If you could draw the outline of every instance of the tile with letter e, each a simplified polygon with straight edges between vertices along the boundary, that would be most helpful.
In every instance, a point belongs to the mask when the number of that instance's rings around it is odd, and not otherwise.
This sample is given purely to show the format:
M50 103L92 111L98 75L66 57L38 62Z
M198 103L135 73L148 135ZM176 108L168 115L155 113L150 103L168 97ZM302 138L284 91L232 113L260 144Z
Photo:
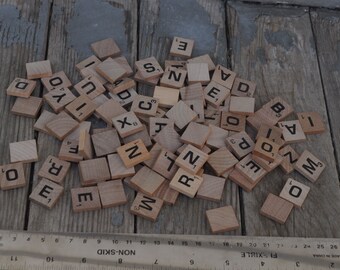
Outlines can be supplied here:
M243 115L241 115L229 112L225 112L223 111L221 115L221 120L220 127L227 130L231 131L235 131L240 132L245 130L246 121L246 117Z
M171 69L169 70L164 72L164 73L160 81L160 85L163 86L167 87L176 88L178 89L184 86L184 83L187 75L187 71L182 69Z
M29 163L33 162L38 161L38 156L36 140L29 140L25 141L15 142L9 144L10 154L10 162L13 163L18 162Z
M229 111L236 114L247 115L254 115L255 109L255 98L251 97L241 97L231 96L230 101Z
M81 183L84 186L95 185L93 184L111 179L111 176L106 158L95 158L97 159L84 160L79 162L79 171Z
M127 177L132 176L135 174L135 169L134 167L128 168L125 166L118 154L112 154L107 156L108 162L109 167L111 175L111 179L118 179Z
M305 134L316 134L323 133L325 130L325 125L320 114L316 112L300 112L302 113L297 113L298 118L302 128Z
M177 156L171 152L163 149L160 153L155 162L152 168L153 170L161 175L167 179L171 180L177 171L178 167L175 163Z
M97 184L100 198L101 200L102 207L105 208L116 207L114 206L122 205L127 203L127 198L124 189L123 185L122 180L112 180L114 181L101 182Z
M115 57L120 55L122 53L121 52L118 46L115 41L111 38L107 38L93 43L91 44L91 48L95 55L102 60L107 58L108 57Z
M153 196L155 193L165 181L166 181L164 177L145 166L144 166L134 175L130 181L131 184L136 187L136 189L148 195Z
M178 101L166 114L166 116L170 119L174 120L175 125L180 129L182 129L186 126L192 121L194 121L197 117L197 113L196 113L187 105L182 101Z
M203 174L202 177L203 177L203 181L200 187L199 188L196 196L199 198L218 202L219 201L221 200L223 193L226 179L221 177L218 177L206 174Z
M233 152L238 159L240 159L247 155L251 152L253 151L255 144L248 134L244 131L242 131L234 134L226 138L226 143L231 151Z
M299 158L299 154L290 146L288 145L280 149L279 153L283 158L282 163L281 161L280 168L285 172L283 173L288 174L294 171L294 165L298 159Z
M170 50L170 55L175 56L186 58L190 58L191 56L194 44L194 40L178 37L174 37Z
M122 78L127 72L125 68L118 63L118 62L111 58L108 58L101 63L99 63L95 68L96 72L106 79L108 82L113 83L118 80Z
M300 123L299 120L292 120L290 121L283 121L278 123L278 125L282 130L283 140L284 138L285 143L289 144L292 143L296 143L306 141L306 137L304 132L303 131Z
M225 87L230 90L232 89L233 84L236 77L236 73L220 65L217 65L215 69L214 73L212 77L212 81L214 81L219 84Z
M44 178L48 179L55 182L59 184L63 183L64 180L69 170L71 165L69 162L65 161L51 155L49 155L43 164L38 173L38 176Z
M132 104L131 109L136 115L151 116L155 116L158 108L159 103L158 99L147 96L139 95L137 95Z
M55 112L59 112L64 109L65 106L73 101L77 97L67 88L58 88L44 95L44 99L50 106Z
M253 183L258 183L267 173L258 163L254 161L251 154L249 154L236 164L235 169L249 181Z
M163 205L163 200L159 198L146 195L140 192L138 192L131 206L130 211L133 215L136 215L147 219L151 221L155 222L158 216Z
M216 108L218 108L221 104L230 94L230 90L223 86L219 84L214 81L211 81L206 87L204 90L204 97L207 102L211 105Z
M212 169L216 174L218 176L220 176L225 172L233 167L238 161L236 157L225 147L223 147L210 154L207 162Z
M23 163L19 162L17 163L2 165L0 167L0 186L2 190L8 190L22 187L26 186L26 180Z
M187 64L188 82L189 84L198 83L202 83L203 85L207 84L210 80L208 65L207 63L189 63Z
M288 178L288 179L279 196L282 198L287 200L294 204L295 206L300 208L305 200L311 188L291 178Z
M296 162L294 166L296 170L309 180L309 181L314 182L317 180L325 168L326 165L311 153L307 150L305 150L300 156L298 160Z
M55 90L59 88L68 88L72 86L72 84L63 70L54 74L50 77L46 77L41 79L41 81L47 90L50 91Z
M156 86L154 90L153 97L157 99L158 99L160 108L161 107L170 108L176 104L178 102L179 98L179 93L180 93L178 89L171 88L167 87L160 86Z
M94 55L91 56L83 60L77 64L76 63L76 68L79 72L80 71L85 68L92 66L94 66L98 65L101 61Z
M7 95L12 96L27 98L30 97L36 86L36 81L32 80L29 80L21 78L15 78L14 80L9 86L6 91Z
M127 168L130 168L138 164L151 158L151 156L141 139L136 140L124 145L117 148L117 152L122 160L124 164Z
M11 113L15 114L16 115L34 118L36 118L41 107L43 103L43 102L42 98L31 96L27 98L17 97L13 106L11 109Z
M195 197L196 194L204 179L200 176L189 173L181 168L180 167L172 179L170 183L170 188L171 188L191 198Z
M91 187L71 188L71 194L73 211L76 212L88 211L97 210L101 209L101 203L98 189L99 188L96 186Z
M195 122L191 122L187 127L181 137L181 141L184 143L191 144L196 147L200 149L202 149L206 142L210 134L211 130L209 126L206 126Z
M207 146L213 149L218 149L226 146L226 140L229 134L229 132L228 131L213 125L209 125L211 131L207 140L206 143Z
M276 158L278 154L280 146L269 139L268 139L264 137L259 137L257 141L253 150L253 154L268 161L273 162Z
M256 84L253 82L249 81L236 77L234 81L233 86L231 92L232 95L242 97L253 97L254 93L256 89Z
M206 211L206 216L208 220L212 233L221 233L235 230L239 228L239 223L235 214L235 212L232 206L225 206L219 208L211 209Z
M91 101L87 96L83 95L81 95L74 100L65 107L66 110L76 118L80 122L84 120L90 116L95 110L97 108L96 104Z
M151 57L141 60L135 62L135 65L142 78L146 79L146 80L158 77L164 73L163 69L162 68L158 62L155 57Z
M122 146L121 145L119 137L117 131L113 129L111 129L103 132L91 135L91 137L94 149L97 157L99 157L116 152L118 147Z
M64 111L62 111L55 117L49 122L45 125L46 129L48 130L50 135L52 135L58 139L58 140L62 140L79 126L79 123Z
M186 147L181 153L175 161L177 165L178 166L187 171L190 173L195 174L200 170L208 159L209 157L210 156L199 149L191 145L187 145Z
M52 76L52 71L51 64L49 60L45 60L43 61L39 61L27 63L26 62L27 79L37 79L41 78L48 77Z
M29 197L29 199L49 209L53 208L57 202L60 198L64 191L64 188L60 185L56 184L56 183L44 178L34 187L34 188L32 192Z
M117 131L122 138L123 138L143 130L143 126L138 118L134 112L130 111L125 113L124 113L117 116L112 119L112 122Z
M288 218L294 206L291 202L288 201L273 194L269 193L264 203L261 208L260 213L260 214L281 224L284 224Z
M83 95L87 96L91 100L104 93L106 90L100 81L93 75L89 75L75 85L74 84L74 89L80 94L78 95Z

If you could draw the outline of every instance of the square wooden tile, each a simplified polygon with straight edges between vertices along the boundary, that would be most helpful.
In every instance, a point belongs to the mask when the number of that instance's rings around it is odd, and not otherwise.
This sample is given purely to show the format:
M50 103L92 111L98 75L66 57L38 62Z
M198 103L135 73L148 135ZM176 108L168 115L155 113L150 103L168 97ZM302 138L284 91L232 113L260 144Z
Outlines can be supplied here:
M145 84L151 86L156 86L158 84L159 80L161 77L163 73L160 74L156 76L154 74L152 78L146 78L142 76L141 72L137 70L137 71L134 76L134 80L140 83ZM153 68L149 70L158 73L158 70L154 70Z
M41 81L46 89L49 91L55 90L61 88L68 88L72 86L72 84L70 80L68 78L64 71L60 71L60 72L55 73L50 77L42 78Z
M200 170L208 159L209 157L210 156L199 149L191 145L187 145L187 146L178 157L176 160L177 167L178 166L187 171L190 173L195 174Z
M294 205L290 202L277 196L273 194L269 193L260 211L260 214L277 222L281 224L284 224L288 218L288 217L292 210Z
M285 143L289 144L292 143L296 143L306 141L306 137L304 132L303 131L300 123L299 120L292 120L290 121L283 121L278 123L278 125L282 130L283 138L285 142Z
M252 152L254 148L255 144L253 140L250 137L245 131L241 131L228 137L225 141L227 145L232 152L239 159L240 159Z
M198 83L194 83L189 85L185 87L180 88L180 92L181 98L183 101L186 100L204 100L204 94L202 85L199 81Z
M213 152L215 153L210 154L207 162L216 174L218 176L220 176L225 172L234 166L238 161L236 157L225 147L223 147Z
M159 198L146 195L140 192L138 192L131 206L130 211L132 214L145 218L154 222L155 222L158 216L163 205L163 201Z
M163 149L161 145L156 142L151 148L149 152L150 154L150 158L144 161L143 160L143 164L147 166L152 169L158 157L162 150Z
M270 125L266 123L262 123L258 131L256 138L257 139L260 137L264 137L271 140L272 141L281 146L283 146L285 142L282 138L282 129L276 126Z
M121 146L120 140L118 134L116 130L112 129L112 130L105 131L100 133L91 135L91 137L94 149L97 157L99 157L107 155L112 153L116 153L117 149L117 148Z
M51 91L44 95L44 99L50 106L57 113L63 110L65 106L73 101L77 97L67 88L59 88L52 91Z
M101 62L99 64L95 64L89 67L85 68L80 71L80 74L82 78L85 78L89 76L93 76L97 78L100 82L100 83L104 85L104 84L108 83L108 80L100 75L96 70L96 66L98 66Z
M281 162L280 167L284 172L286 174L288 174L294 171L294 164L295 164L299 157L299 154L290 146L288 145L279 150L279 154L283 157L283 161Z
M294 204L295 206L300 208L305 200L311 188L291 178L288 178L288 179L279 196L284 199Z
M223 111L221 115L221 122L220 127L227 130L231 131L235 131L240 132L245 130L246 120L246 119L245 115L241 115L229 112L225 112Z
M174 122L172 119L155 117L150 117L149 120L149 133L150 137L153 137L159 133L164 127L168 125L173 128L174 126Z
M256 84L253 82L249 81L236 77L233 84L231 92L232 95L242 97L253 97L254 93L256 89Z
M141 60L135 62L135 65L143 79L150 79L161 76L164 72L162 68L155 57L151 57Z
M194 44L194 40L178 37L174 37L170 50L170 55L175 56L186 58L192 57L191 56Z
M158 156L152 168L153 170L169 180L171 180L177 171L178 167L175 163L177 156L171 152L163 149Z
M283 159L283 157L279 154L278 154L275 159L275 160L271 162L255 155L252 155L253 160L265 170L268 172L270 172L280 165L282 163Z
M91 66L95 66L101 62L95 55L93 55L83 60L77 64L76 65L76 69L79 71L83 69Z
M152 146L152 142L148 132L146 126L142 124L143 128L142 130L138 132L123 138L123 143L126 144L130 142L134 141L138 139L141 139L146 147L148 147Z
M80 131L79 140L79 154L83 156L85 160L92 159L93 159L94 155L94 154L91 137L88 131L86 130L82 130Z
M78 212L87 211L97 210L101 209L101 203L98 189L97 185L92 187L73 188L71 189L72 207L74 212Z
M158 108L159 102L157 98L153 98L148 96L138 95L137 95L133 102L130 110L134 112L136 115L151 116L155 116Z
M25 141L15 142L9 144L10 154L10 162L13 163L18 162L29 163L33 162L38 161L38 157L36 140L29 140Z
M164 203L171 205L174 205L178 197L179 193L179 192L169 187L170 183L169 181L165 181L160 188L156 191L155 196L156 197L161 199L165 202Z
M46 129L48 130L51 135L55 136L58 140L62 140L79 126L79 123L75 120L69 115L65 112L63 111L60 113L49 122L45 125Z
M52 76L52 71L51 64L49 60L45 60L43 61L39 61L27 63L26 62L27 79L37 79L41 78L48 77Z
M274 126L277 122L282 120L294 112L293 107L280 97L276 97L270 101L263 106L264 111L266 116L273 121Z
M266 160L272 162L275 160L278 154L280 146L269 139L263 137L259 137L257 141L253 150L253 154Z
M179 168L175 175L172 179L170 183L170 188L171 188L191 198L195 197L196 194L199 188L203 181L203 177L189 173L181 168Z
M170 108L176 104L178 104L177 103L179 99L179 90L177 89L166 87L160 86L156 86L154 90L154 92L153 97L159 100L159 106L167 108Z
M215 69L215 65L210 56L208 55L210 54L205 54L203 55L202 55L188 59L187 62L192 63L207 63L209 71L213 71Z
M138 118L135 114L135 113L131 111L123 114L121 114L113 118L112 121L113 124L120 136L121 137L123 138L143 130L143 126Z
M200 123L205 123L204 112L204 101L202 100L184 100L184 103L190 107L197 115L197 117L195 120L195 122Z
M151 156L141 139L139 139L124 145L117 148L117 152L122 160L124 164L127 168L130 168L138 164L151 158Z
M55 182L59 184L62 184L69 170L71 165L69 162L61 160L58 158L51 155L49 155L43 164L38 173L38 176Z
M49 134L49 132L46 128L45 125L49 122L55 117L56 117L56 114L53 113L46 110L43 110L39 117L36 121L34 125L34 130L48 134Z
M233 84L236 77L236 73L220 65L217 65L215 69L214 73L212 77L212 81L214 81L230 90L232 89Z
M300 112L302 113L297 113L298 118L302 128L305 134L317 134L322 133L326 130L325 125L322 118L320 114L316 112Z
M156 111L156 113L155 117L157 118L161 118L165 116L166 111L162 108L158 107ZM150 121L150 118L153 118L151 117L140 115L138 116L140 120L148 125L149 125Z
M205 87L204 92L204 97L207 102L211 105L216 108L218 108L221 104L230 94L230 90L227 88L219 84L214 81L212 81Z
M221 113L223 112L216 110L205 110L204 114L205 122L206 125L212 125L220 127L221 121Z
M178 101L166 114L166 118L167 117L170 119L174 120L175 125L180 129L182 129L192 121L193 121L197 118L197 114L187 105L182 101Z
M104 121L110 126L112 126L112 118L116 117L127 112L117 101L113 99L110 99L96 109L96 113L100 116L100 118Z
M83 121L91 115L95 110L97 106L86 96L85 95L81 95L74 100L65 107L66 110L71 114L79 121Z
M14 80L9 86L6 91L7 95L12 96L27 98L31 96L32 93L36 87L36 81L19 78L15 78Z
M145 166L144 166L132 177L131 181L130 181L132 185L136 186L136 189L141 191L145 194L150 195L148 196L153 196L163 183L165 181L166 181L164 177Z
M118 80L120 79L127 73L125 68L124 68L117 62L113 59L112 58L108 58L96 66L95 69L99 74L111 83L113 83Z
M36 118L38 113L40 110L43 103L43 102L42 98L32 96L28 98L17 97L13 106L11 110L11 113L18 115L27 117Z
M187 71L182 69L170 69L169 71L165 71L160 81L160 85L166 87L174 88L178 89L184 86L184 83L187 75Z
M84 186L95 185L93 184L111 179L111 176L106 158L95 158L97 159L84 160L79 162L79 171L81 183Z
M228 131L213 125L209 125L211 131L206 142L206 145L211 148L214 149L218 149L226 146L226 140L229 134L229 132Z
M125 90L136 87L136 83L133 79L126 77L119 80L118 80L111 84L112 83L106 83L104 86L107 90L114 94L117 94L122 92Z
M218 208L212 209L206 211L206 216L210 225L210 226L212 233L219 233L236 230L239 228L239 223L235 214L234 210L232 206L226 206Z
M64 191L64 188L60 185L56 184L56 183L44 178L34 187L34 188L32 192L29 197L29 199L49 209L53 208L57 202L60 198Z
M118 179L127 177L132 176L135 174L135 169L134 167L128 168L126 167L121 159L118 154L112 154L107 156L108 162L109 167L111 175L111 179Z
M203 181L200 187L199 188L196 196L199 198L218 202L219 201L221 200L224 190L226 179L221 177L218 177L206 174L203 174L202 177L203 177Z
M76 84L74 85L74 89L80 94L78 95L83 95L87 96L91 100L104 93L106 90L100 81L93 75L89 75L82 80Z
M114 181L101 182L97 184L102 206L104 208L108 208L117 206L122 205L127 203L127 198L124 189L123 185L122 180L112 180Z
M138 95L136 91L132 88L125 90L117 94L115 94L109 93L112 99L116 100L121 106L126 106L132 103L134 99Z
M258 183L267 173L258 163L254 161L251 154L249 154L236 164L235 169L249 181L253 183Z
M188 80L189 84L195 83L199 83L206 84L210 81L210 77L209 73L208 64L206 63L189 63L187 64Z
M67 136L65 139L70 140L74 140L79 141L80 133L84 130L89 133L91 128L91 124L93 124L89 121L84 121L80 123L79 124L78 128L77 128L69 134Z
M239 186L245 191L247 192L251 192L253 189L258 183L259 182L251 182L245 177L237 170L235 169L231 169L228 175L228 179L229 179Z
M83 155L82 157L79 153L79 142L76 140L69 140L67 139L62 142L58 156L59 159L68 161L72 162L76 162L76 163L82 160L83 160Z
M236 114L247 115L253 115L255 111L255 98L251 97L243 97L231 96L230 101L229 111Z
M294 166L296 170L309 180L309 181L314 182L318 179L325 168L326 167L325 163L324 163L307 150L305 150L300 156L296 162Z
M111 38L107 38L107 39L102 40L92 43L91 46L92 51L95 53L98 58L102 60L107 58L108 57L115 57L120 55L122 53L121 52L118 46L115 41Z
M17 163L2 165L0 167L0 186L2 190L6 190L18 188L27 186L26 185L26 178L23 163L19 162Z
M183 143L191 144L196 147L200 149L202 149L206 142L209 136L211 131L210 127L197 123L193 122L189 123L189 124L180 138Z

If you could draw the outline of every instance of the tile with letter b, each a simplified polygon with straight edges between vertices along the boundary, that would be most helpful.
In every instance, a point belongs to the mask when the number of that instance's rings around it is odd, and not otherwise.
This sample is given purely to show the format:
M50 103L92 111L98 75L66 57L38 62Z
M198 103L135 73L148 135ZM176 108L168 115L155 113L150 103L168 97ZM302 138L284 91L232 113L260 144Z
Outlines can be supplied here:
M296 170L309 180L309 181L314 182L318 179L325 168L326 165L320 160L307 150L305 150L301 155L297 161L294 166Z
M282 198L287 200L294 204L295 206L300 208L305 200L311 188L291 178L288 178L288 179L279 196Z
M87 211L97 210L101 209L101 203L98 189L99 188L96 186L91 187L71 188L72 207L74 212L78 212Z
M195 197L196 194L204 179L200 176L189 173L181 168L180 167L172 179L170 183L170 188L171 188L191 198Z
M306 141L306 137L304 132L299 121L300 120L293 120L289 121L283 121L278 123L278 125L282 130L283 137L285 142L288 144L301 142Z
M59 184L63 183L64 180L69 170L71 165L69 162L65 161L51 155L49 155L43 164L38 173L38 176L44 178L48 179L55 182Z
M275 98L271 100L263 106L262 107L264 115L272 122L272 125L274 125L279 121L281 121L288 116L294 112L293 107L280 97L275 97Z
M133 215L136 215L142 217L151 221L155 222L157 218L164 203L162 199L155 197L146 195L140 192L138 192L131 206L130 211Z
M0 166L0 186L2 190L8 190L22 187L26 186L26 178L24 170L24 166L23 163L19 162L15 163L3 165Z

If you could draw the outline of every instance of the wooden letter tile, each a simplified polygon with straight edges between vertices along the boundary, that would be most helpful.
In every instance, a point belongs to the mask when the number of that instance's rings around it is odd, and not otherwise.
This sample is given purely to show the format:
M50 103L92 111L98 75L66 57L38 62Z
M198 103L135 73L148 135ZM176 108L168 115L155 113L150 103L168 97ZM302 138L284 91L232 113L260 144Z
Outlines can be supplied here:
M174 105L166 114L166 116L170 119L174 120L176 126L180 129L182 129L192 121L196 119L197 118L197 114L187 105L182 101L180 101Z
M208 65L208 67L209 71L213 71L215 69L215 65L210 56L208 55L210 54L205 54L203 55L188 59L187 62L192 63L207 63Z
M17 163L9 164L0 166L0 186L2 190L6 190L18 188L26 186L26 180L23 163L19 162Z
M109 167L111 175L111 179L118 179L127 177L132 176L135 174L135 169L134 167L128 168L125 166L118 154L112 154L107 156Z
M130 111L115 117L112 120L114 126L118 132L121 137L123 138L143 130L143 126L134 112Z
M105 92L105 88L104 87L101 83L95 76L91 75L90 75L86 77L81 81L75 85L74 86L74 87L79 94L87 96L91 100L104 93Z
M272 171L273 170L282 163L283 159L283 158L279 153L276 157L276 159L272 162L269 161L255 155L252 155L253 160L256 162L263 168L268 172Z
M121 78L127 73L125 69L118 63L115 60L111 58L107 58L106 60L96 66L95 69L97 72L99 74L111 83L113 83Z
M238 159L240 159L247 155L253 151L255 145L253 141L246 132L242 131L241 132L234 134L230 136L226 139L226 143Z
M184 143L191 144L196 147L200 149L202 149L208 138L211 132L210 127L200 124L193 122L191 122L187 127L181 137L181 141Z
M174 126L174 121L170 119L167 118L151 117L149 119L149 133L151 137L153 137L159 133L164 127L169 125L169 126L173 128Z
M185 78L186 80L187 71L182 69L170 69L169 71L165 71L160 81L160 85L163 86L167 87L176 88L178 89L184 86Z
M150 138L149 134L145 125L143 125L143 129L142 130L138 132L123 138L123 143L126 144L133 141L138 140L136 139L141 139L146 147L148 147L152 146L152 142Z
M213 149L218 149L226 146L226 140L229 134L229 132L223 129L213 125L209 125L211 131L207 140L206 143L207 146Z
M162 68L159 64L155 57L152 57L148 58L141 60L135 62L135 65L139 72L141 76L145 79L151 79L157 77L158 77L164 73L163 69Z
M10 154L10 162L13 163L18 162L29 163L33 162L38 161L37 147L36 140L29 140L25 141L15 142L9 144Z
M44 95L44 99L50 106L55 112L59 112L64 109L65 106L70 103L76 98L71 91L67 88L58 88Z
M217 65L212 78L212 81L214 81L230 90L231 90L236 76L236 73L220 65Z
M272 162L275 160L278 154L280 146L272 141L268 139L263 137L259 137L255 145L253 152L253 154L266 160Z
M250 193L257 184L257 182L251 182L245 177L237 170L236 169L232 169L228 176L228 180L229 179L239 186L245 191Z
M222 147L210 155L208 160L207 162L216 174L218 176L220 176L225 172L233 167L238 161L235 157L226 147Z
M197 198L199 198L219 202L221 199L224 191L224 187L226 179L221 177L218 177L206 174L203 174L202 177L203 177L203 181L197 192Z
M305 150L301 155L297 161L294 166L296 170L312 182L315 182L319 177L325 168L325 164L316 157L311 153L309 151Z
M147 96L139 95L137 95L137 96L134 100L131 107L131 111L135 112L136 115L151 116L155 116L158 108L159 103L158 99Z
M281 224L284 224L292 210L294 205L290 202L277 196L270 193L269 193L260 211L260 214L269 218Z
M106 83L104 86L107 90L114 94L117 94L122 92L125 90L132 88L134 88L136 85L135 81L133 79L129 78L126 77L116 81L112 84L110 83Z
M44 60L46 61L40 61L28 63L26 63L27 78L30 79L37 79L41 78L48 77L52 76L52 73L51 64L49 60Z
M252 115L254 114L255 106L255 98L249 97L240 97L232 96L230 100L230 106L229 108L230 112L237 114L246 115Z
M54 136L60 140L62 140L69 134L79 126L79 123L75 120L69 115L65 112L63 111L60 113L49 122L45 125L50 134Z
M238 131L236 132L244 131L245 129L246 119L244 115L235 114L230 112L222 112L221 119L221 128L232 131Z
M170 183L169 181L165 181L160 188L156 191L155 196L156 197L161 199L167 204L174 205L178 197L179 193L179 192L169 187Z
M123 185L122 180L113 180L115 181L110 181L98 183L98 189L101 202L103 208L107 208L114 207L120 205L126 204L127 202L127 198L124 189Z
M235 78L231 92L232 95L242 97L253 97L254 93L256 89L256 84L253 82L249 81L239 78Z
M69 162L61 160L59 158L49 155L44 163L40 169L37 176L48 179L55 182L59 184L63 183L64 180L69 170L71 165Z
M111 177L108 165L106 158L96 158L98 159L84 160L79 162L79 170L81 183L84 187L85 186L93 185L99 182L111 179Z
M299 154L290 146L288 145L284 147L279 151L279 156L280 154L283 158L283 161L281 162L280 167L284 172L286 174L288 174L294 171L294 165L298 159L299 158Z
M50 91L60 88L68 88L72 86L72 84L63 70L54 74L50 77L42 78L41 81L47 90Z
M112 126L112 118L116 117L127 112L122 106L119 102L113 99L110 99L96 109L96 113L100 116L100 118L104 121L110 126Z
M194 83L180 89L181 100L202 100L204 99L204 95L203 88L201 83Z
M195 174L200 170L208 159L209 157L210 156L197 148L191 145L187 145L187 146L178 157L176 160L177 165L190 173Z
M29 117L36 118L39 111L43 103L43 102L42 98L32 96L28 98L17 97L13 106L11 110L12 113L17 115Z
M276 97L267 103L262 107L264 110L265 115L267 115L267 118L271 119L273 125L275 125L277 122L282 120L292 113L293 113L293 108L285 101L281 98L280 97Z
M144 166L132 177L131 181L130 181L132 185L136 187L136 189L150 196L153 196L157 190L158 190L165 180L165 178L160 175L152 170L145 166Z
M196 194L199 188L203 181L202 177L197 175L191 174L181 168L180 167L171 181L170 184L170 188L171 188L191 198L193 198Z
M15 78L13 82L11 83L7 89L7 95L12 96L27 98L30 97L36 86L36 81L32 80L28 80L20 78Z
M151 156L141 139L138 139L122 146L117 148L117 152L122 160L124 164L127 168L130 168L144 161L148 160Z
M218 208L212 209L206 211L206 214L212 233L219 233L236 230L239 228L239 223L235 214L234 210L232 206L226 206Z
M301 142L306 141L306 137L303 131L300 123L299 120L290 120L292 121L287 121L279 122L278 125L282 130L283 137L285 141L287 144Z
M94 133L91 137L95 152L97 157L99 157L113 153L117 152L117 148L121 146L120 140L117 131L113 129L99 133L95 134Z
M265 124L267 123L262 123L258 131L256 138L257 139L260 137L264 137L271 140L277 144L281 146L286 142L282 139L282 129L278 127L271 125Z
M194 40L187 39L179 37L174 37L170 50L170 55L175 56L186 58L192 57L191 56L194 44Z
M204 96L206 101L213 106L213 107L218 108L221 104L230 94L230 90L223 86L213 81L211 81L204 90Z
M240 161L240 162L236 164L235 169L249 181L253 183L257 183L265 176L267 172L257 163L253 159L251 154L249 154Z
M184 100L184 103L190 107L192 111L193 110L197 115L197 119L196 117L195 122L204 124L203 123L205 122L204 113L204 105L203 100Z
M163 205L163 200L159 198L146 195L142 193L138 192L131 206L130 211L132 214L145 218L154 222L155 222Z
M209 73L208 64L204 63L189 63L187 64L188 80L189 84L196 83L200 82L198 83L206 84L210 81L210 77Z
M118 46L115 41L111 38L107 38L107 39L102 40L91 44L91 48L96 55L96 56L102 60L107 58L108 57L115 57L120 55L122 53L121 52Z
M82 160L83 160L83 155L82 157L79 153L79 144L77 140L69 140L67 139L62 142L58 157L63 160L64 160L72 162L78 162Z
M96 56L93 55L83 60L77 64L76 63L76 68L79 72L80 71L85 68L92 66L96 66L97 65L101 62Z
M163 149L160 153L153 166L152 169L164 177L169 180L171 180L177 171L178 167L175 163L177 156L171 152Z
M297 115L303 130L305 134L316 134L323 133L325 130L325 126L323 121L322 118L319 113L315 112L300 112L302 113L297 113Z
M159 100L159 106L167 108L171 108L173 106L178 102L179 96L179 90L177 89L167 87L157 86L156 86L154 90L154 92L153 97Z
M97 106L86 96L85 95L81 95L65 107L66 110L74 116L77 120L81 122L82 121L89 117L95 110Z
M205 120L205 124L208 125L220 126L221 120L221 111L215 110L205 110L204 115Z
M46 110L43 110L38 119L36 121L34 125L34 130L48 134L49 134L49 132L46 128L45 125L49 122L55 117L56 117L56 114L50 112Z
M99 195L98 186L93 187L72 188L71 191L72 203L73 211L76 212L89 211L93 210L97 210L101 209L101 203Z
M291 178L288 178L288 179L280 194L280 197L294 204L295 206L300 208L305 200L310 190L311 189L307 186Z

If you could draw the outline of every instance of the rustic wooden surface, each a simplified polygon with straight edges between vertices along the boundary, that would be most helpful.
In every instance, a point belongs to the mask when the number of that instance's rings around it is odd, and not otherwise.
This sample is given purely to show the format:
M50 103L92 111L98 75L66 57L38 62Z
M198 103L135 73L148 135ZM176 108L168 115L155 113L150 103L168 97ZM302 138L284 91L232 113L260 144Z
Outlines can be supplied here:
M265 5L227 1L192 0L180 1L152 0L138 1L111 0L101 1L81 0L69 1L65 0L37 1L12 1L0 0L0 57L2 64L0 68L1 79L0 105L2 109L0 136L0 165L9 161L8 144L13 141L37 138L39 146L39 162L27 167L27 176L31 183L25 188L9 191L0 191L0 229L25 229L33 231L76 232L112 232L206 234L211 233L204 214L205 210L229 204L234 206L242 228L230 234L330 237L340 237L338 227L340 218L337 214L340 207L339 183L336 158L339 154L340 126L337 121L339 77L339 48L340 33L339 29L340 11L335 11L298 7L294 5L309 5L304 1L287 1L289 5ZM114 38L131 64L137 59L154 56L163 64L168 55L172 38L176 35L195 39L194 56L209 53L215 62L231 67L243 78L256 81L258 88L255 96L257 107L277 95L281 96L298 111L315 110L321 114L328 125L326 134L308 136L308 142L298 145L297 150L309 149L328 165L318 183L312 184L296 173L291 176L311 187L311 191L302 209L295 209L285 225L279 225L259 215L259 210L269 191L278 195L287 178L278 169L266 177L252 193L245 193L230 181L227 182L222 201L217 203L199 199L192 200L180 195L175 207L164 206L156 223L132 216L127 212L135 193L126 186L129 205L97 211L74 214L71 207L70 188L80 186L77 166L73 165L65 181L65 194L52 211L27 201L27 193L39 182L36 174L49 154L58 155L60 142L45 134L33 132L34 120L9 114L14 99L6 96L5 90L15 76L25 77L25 63L36 60L49 59L55 72L64 70L74 85L81 79L74 65L91 54L90 43L110 36ZM152 95L152 87L139 85L138 89L140 93ZM33 95L40 96L44 93L39 85ZM97 128L103 124L91 118ZM319 7L325 6L319 1ZM310 2L309 6L314 6L314 2Z

